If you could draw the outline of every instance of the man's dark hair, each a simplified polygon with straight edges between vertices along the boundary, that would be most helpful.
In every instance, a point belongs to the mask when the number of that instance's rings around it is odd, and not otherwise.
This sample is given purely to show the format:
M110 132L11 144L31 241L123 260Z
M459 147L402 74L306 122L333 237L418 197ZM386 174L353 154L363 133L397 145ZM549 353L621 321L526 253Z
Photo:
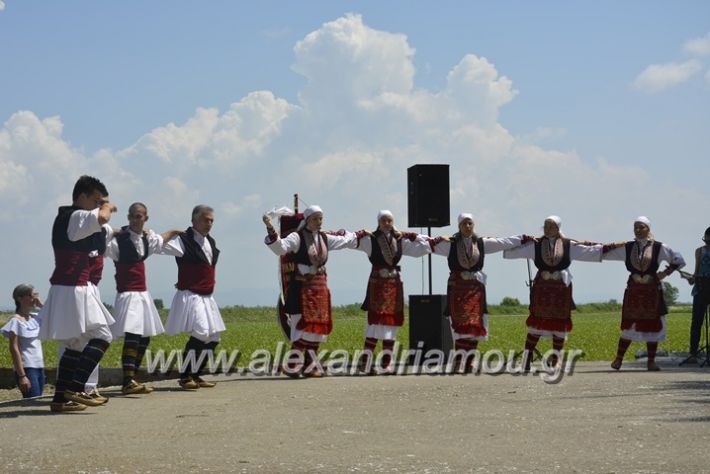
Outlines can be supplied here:
M96 178L87 175L83 175L76 181L72 194L72 198L75 202L83 192L83 194L91 195L95 191L99 191L103 197L108 196L108 192L104 184Z

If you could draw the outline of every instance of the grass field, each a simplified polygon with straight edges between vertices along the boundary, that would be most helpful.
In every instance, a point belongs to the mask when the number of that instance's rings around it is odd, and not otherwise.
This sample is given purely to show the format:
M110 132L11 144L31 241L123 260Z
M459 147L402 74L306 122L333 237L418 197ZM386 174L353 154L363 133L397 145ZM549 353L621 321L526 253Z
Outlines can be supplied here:
M566 349L582 349L585 354L582 360L612 360L615 354L619 333L620 307L613 303L596 304L582 305L573 314L574 328L570 335ZM229 351L237 349L242 353L241 361L255 350L262 349L275 350L277 343L284 340L275 318L275 309L271 307L226 307L221 310L227 327L219 347ZM523 346L526 333L525 321L528 310L523 306L514 307L491 306L489 320L491 339L480 346L479 350L498 349L507 354L509 350L520 350ZM352 351L362 349L365 315L357 305L334 307L334 329L328 341L322 348L330 350L341 349ZM667 340L660 344L660 349L671 351L687 351L691 310L690 306L672 307L667 319ZM153 338L150 349L154 351L159 350L183 349L187 335L171 336L162 335ZM121 343L113 343L102 361L103 367L120 367ZM44 341L43 345L46 367L55 367L57 363L57 345L55 341ZM0 351L0 367L12 367L10 355L6 347ZM404 348L408 347L408 327L406 321L397 338ZM633 343L627 353L627 358L632 358L635 351L646 347L640 343ZM541 341L538 347L542 352L550 348L550 341ZM0 314L0 325L4 325L11 314ZM160 312L164 319L167 315L167 309Z

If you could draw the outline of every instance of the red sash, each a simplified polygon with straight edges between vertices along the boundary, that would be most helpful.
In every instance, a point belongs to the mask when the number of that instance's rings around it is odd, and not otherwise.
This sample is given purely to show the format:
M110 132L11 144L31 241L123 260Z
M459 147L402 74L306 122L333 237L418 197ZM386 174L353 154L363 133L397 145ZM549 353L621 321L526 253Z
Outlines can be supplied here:
M327 285L326 273L318 275L308 275L303 277L300 295L301 303L301 312L302 316L297 325L297 329L307 332L328 335L332 330L331 298Z
M656 332L661 331L662 327L661 315L662 301L662 292L659 280L654 276L652 280L648 283L638 283L629 277L623 300L621 329L629 329L635 324L635 330L642 332Z
M368 282L367 297L368 324L386 325L391 326L402 326L404 321L403 302L403 285L399 276L391 277L382 277L379 273L379 269L373 268Z
M483 321L483 316L486 299L485 287L482 283L475 279L463 279L459 272L452 272L449 277L447 291L447 299L448 307L451 318L451 324L454 331L459 334L469 334L479 336L486 336L486 331Z
M566 286L562 280L556 280L552 279L546 280L539 276L534 279L531 295L530 315L526 322L528 326L543 330L569 332L572 328L571 311L574 307L572 296L572 285Z

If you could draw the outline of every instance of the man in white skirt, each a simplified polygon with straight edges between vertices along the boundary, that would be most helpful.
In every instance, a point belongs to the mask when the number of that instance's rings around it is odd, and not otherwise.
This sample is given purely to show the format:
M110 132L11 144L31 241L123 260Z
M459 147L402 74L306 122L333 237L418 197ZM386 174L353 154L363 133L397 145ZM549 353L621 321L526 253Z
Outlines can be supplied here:
M195 363L187 365L180 375L179 383L182 388L189 390L214 387L215 383L204 380L201 375L207 360L207 354L214 351L220 340L220 333L226 329L216 302L212 296L215 285L215 270L220 252L216 246L216 242L209 234L214 222L214 209L205 205L196 205L192 212L192 226L179 236L174 237L163 245L162 253L175 256L178 269L177 291L172 301L166 325L166 333L172 335L180 333L188 333L190 337L185 346L184 359L193 354ZM196 363L204 356L202 365Z
M107 224L112 213L118 209L108 201L108 192L104 184L94 177L81 176L75 184L72 195L73 205L60 207L52 229L52 244L55 257L55 269L50 279L51 285L46 302L39 315L41 320L40 335L41 340L60 340L66 348L59 362L55 393L49 408L54 412L80 411L87 406L98 406L104 401L94 399L84 392L84 387L90 375L105 353L113 339L109 327L115 321L91 288L90 281L96 253L112 232Z
M117 292L114 305L114 317L116 321L111 327L113 338L124 337L122 356L123 379L122 394L152 393L153 388L137 382L135 377L151 338L165 331L152 298L147 289L145 267L144 262L149 256L160 252L164 242L181 233L179 230L168 231L161 235L149 230L143 230L148 217L146 204L136 202L129 207L128 216L129 225L122 228L107 245L105 256L113 260L115 265L115 276Z

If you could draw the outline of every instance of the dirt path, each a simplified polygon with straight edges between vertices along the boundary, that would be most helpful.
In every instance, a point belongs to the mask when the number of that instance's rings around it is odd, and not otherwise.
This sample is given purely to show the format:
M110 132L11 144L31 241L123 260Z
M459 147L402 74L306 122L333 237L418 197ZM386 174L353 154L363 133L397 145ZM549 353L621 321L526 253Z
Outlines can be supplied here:
M627 364L621 374L610 370L607 363L580 363L575 373L556 385L543 383L537 376L440 376L332 377L304 380L215 375L218 387L185 393L172 381L158 382L154 394L128 397L114 396L108 405L72 414L50 414L46 401L0 403L0 448L5 472L427 472L679 472L708 472L707 454L710 438L710 369L666 367L660 373L649 373L639 364ZM102 392L119 395L117 389Z

